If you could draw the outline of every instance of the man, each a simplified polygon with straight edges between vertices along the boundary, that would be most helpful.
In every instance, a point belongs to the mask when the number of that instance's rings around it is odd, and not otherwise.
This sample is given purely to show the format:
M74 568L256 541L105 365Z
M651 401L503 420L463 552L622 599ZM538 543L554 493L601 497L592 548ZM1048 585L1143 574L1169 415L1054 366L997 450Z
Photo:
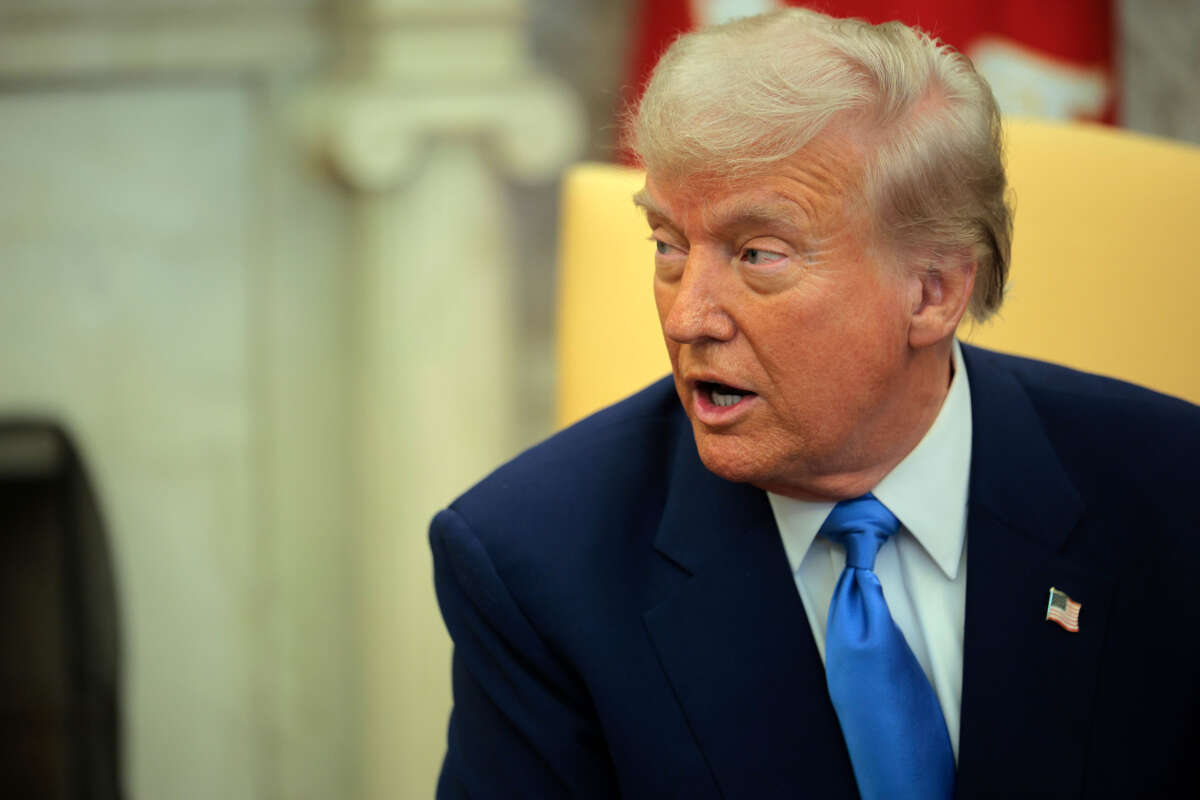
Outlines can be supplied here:
M1194 630L1200 616L1189 576L1200 555L1196 468L1200 419L1194 406L1118 382L957 345L953 333L965 312L983 320L1001 302L1011 239L997 113L988 87L958 55L898 23L878 26L792 9L681 37L659 63L634 120L635 147L648 171L636 201L646 212L655 249L654 291L674 376L550 439L506 465L437 516L431 533L439 598L454 644L454 709L438 796L445 797L1139 797L1200 795L1200 683Z

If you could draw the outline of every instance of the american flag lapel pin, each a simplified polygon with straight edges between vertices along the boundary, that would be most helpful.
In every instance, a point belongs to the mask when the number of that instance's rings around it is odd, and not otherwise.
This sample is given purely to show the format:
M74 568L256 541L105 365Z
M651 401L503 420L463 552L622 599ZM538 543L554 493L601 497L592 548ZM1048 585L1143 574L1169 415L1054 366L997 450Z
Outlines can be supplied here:
M1079 615L1081 607L1081 603L1073 601L1066 593L1051 586L1049 596L1045 619L1056 623L1069 632L1079 632Z

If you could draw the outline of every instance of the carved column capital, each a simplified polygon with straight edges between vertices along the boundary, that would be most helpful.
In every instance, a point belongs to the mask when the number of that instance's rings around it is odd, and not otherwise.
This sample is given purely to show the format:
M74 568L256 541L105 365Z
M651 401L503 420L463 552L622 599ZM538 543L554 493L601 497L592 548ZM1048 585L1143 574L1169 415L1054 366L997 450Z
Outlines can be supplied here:
M371 192L402 184L419 164L432 141L454 140L480 147L497 173L522 182L547 181L583 151L586 123L581 105L567 85L539 71L529 58L523 4L517 0L475 0L441 9L427 0L369 0L355 8L346 25L346 59L339 79L321 95L317 126L322 153L340 177L353 187Z
M488 155L493 168L505 176L524 182L548 181L581 152L584 139L583 113L573 94L562 84L544 76L531 75L492 86L466 87L393 87L385 83L348 85L337 88L330 102L324 139L325 152L338 174L352 186L363 190L378 191L401 184L420 163L430 141L462 138L477 143Z

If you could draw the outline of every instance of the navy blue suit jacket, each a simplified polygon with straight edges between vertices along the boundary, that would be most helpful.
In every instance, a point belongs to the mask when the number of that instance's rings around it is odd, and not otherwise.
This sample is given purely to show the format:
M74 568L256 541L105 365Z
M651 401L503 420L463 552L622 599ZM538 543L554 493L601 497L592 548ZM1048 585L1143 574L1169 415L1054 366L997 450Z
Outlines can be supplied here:
M699 462L690 426L668 379L555 436L499 469L436 517L431 534L439 602L455 644L453 676L455 703L438 794L440 798L692 798L856 798L853 774L825 685L824 671L764 492L715 477ZM1200 566L1200 410L1190 404L1111 380L967 347L964 355L972 393L973 436L968 519L968 563L958 797L1200 797L1200 588L1193 578ZM1043 618L1051 585L1082 602L1079 633L1070 633Z

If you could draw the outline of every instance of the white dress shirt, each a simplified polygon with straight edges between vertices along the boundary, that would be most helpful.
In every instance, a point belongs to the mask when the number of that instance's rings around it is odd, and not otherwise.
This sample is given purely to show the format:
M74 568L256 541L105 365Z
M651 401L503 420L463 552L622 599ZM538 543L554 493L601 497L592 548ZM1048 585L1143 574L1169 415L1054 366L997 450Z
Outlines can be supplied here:
M966 574L966 513L972 430L970 391L958 341L953 344L954 377L937 418L916 447L871 491L901 522L900 531L883 545L874 564L891 615L905 637L935 691L945 719L956 762L958 755L961 697ZM846 562L843 548L815 535L833 507L833 502L805 502L769 493L769 499L820 656L825 659L825 629L833 590Z

